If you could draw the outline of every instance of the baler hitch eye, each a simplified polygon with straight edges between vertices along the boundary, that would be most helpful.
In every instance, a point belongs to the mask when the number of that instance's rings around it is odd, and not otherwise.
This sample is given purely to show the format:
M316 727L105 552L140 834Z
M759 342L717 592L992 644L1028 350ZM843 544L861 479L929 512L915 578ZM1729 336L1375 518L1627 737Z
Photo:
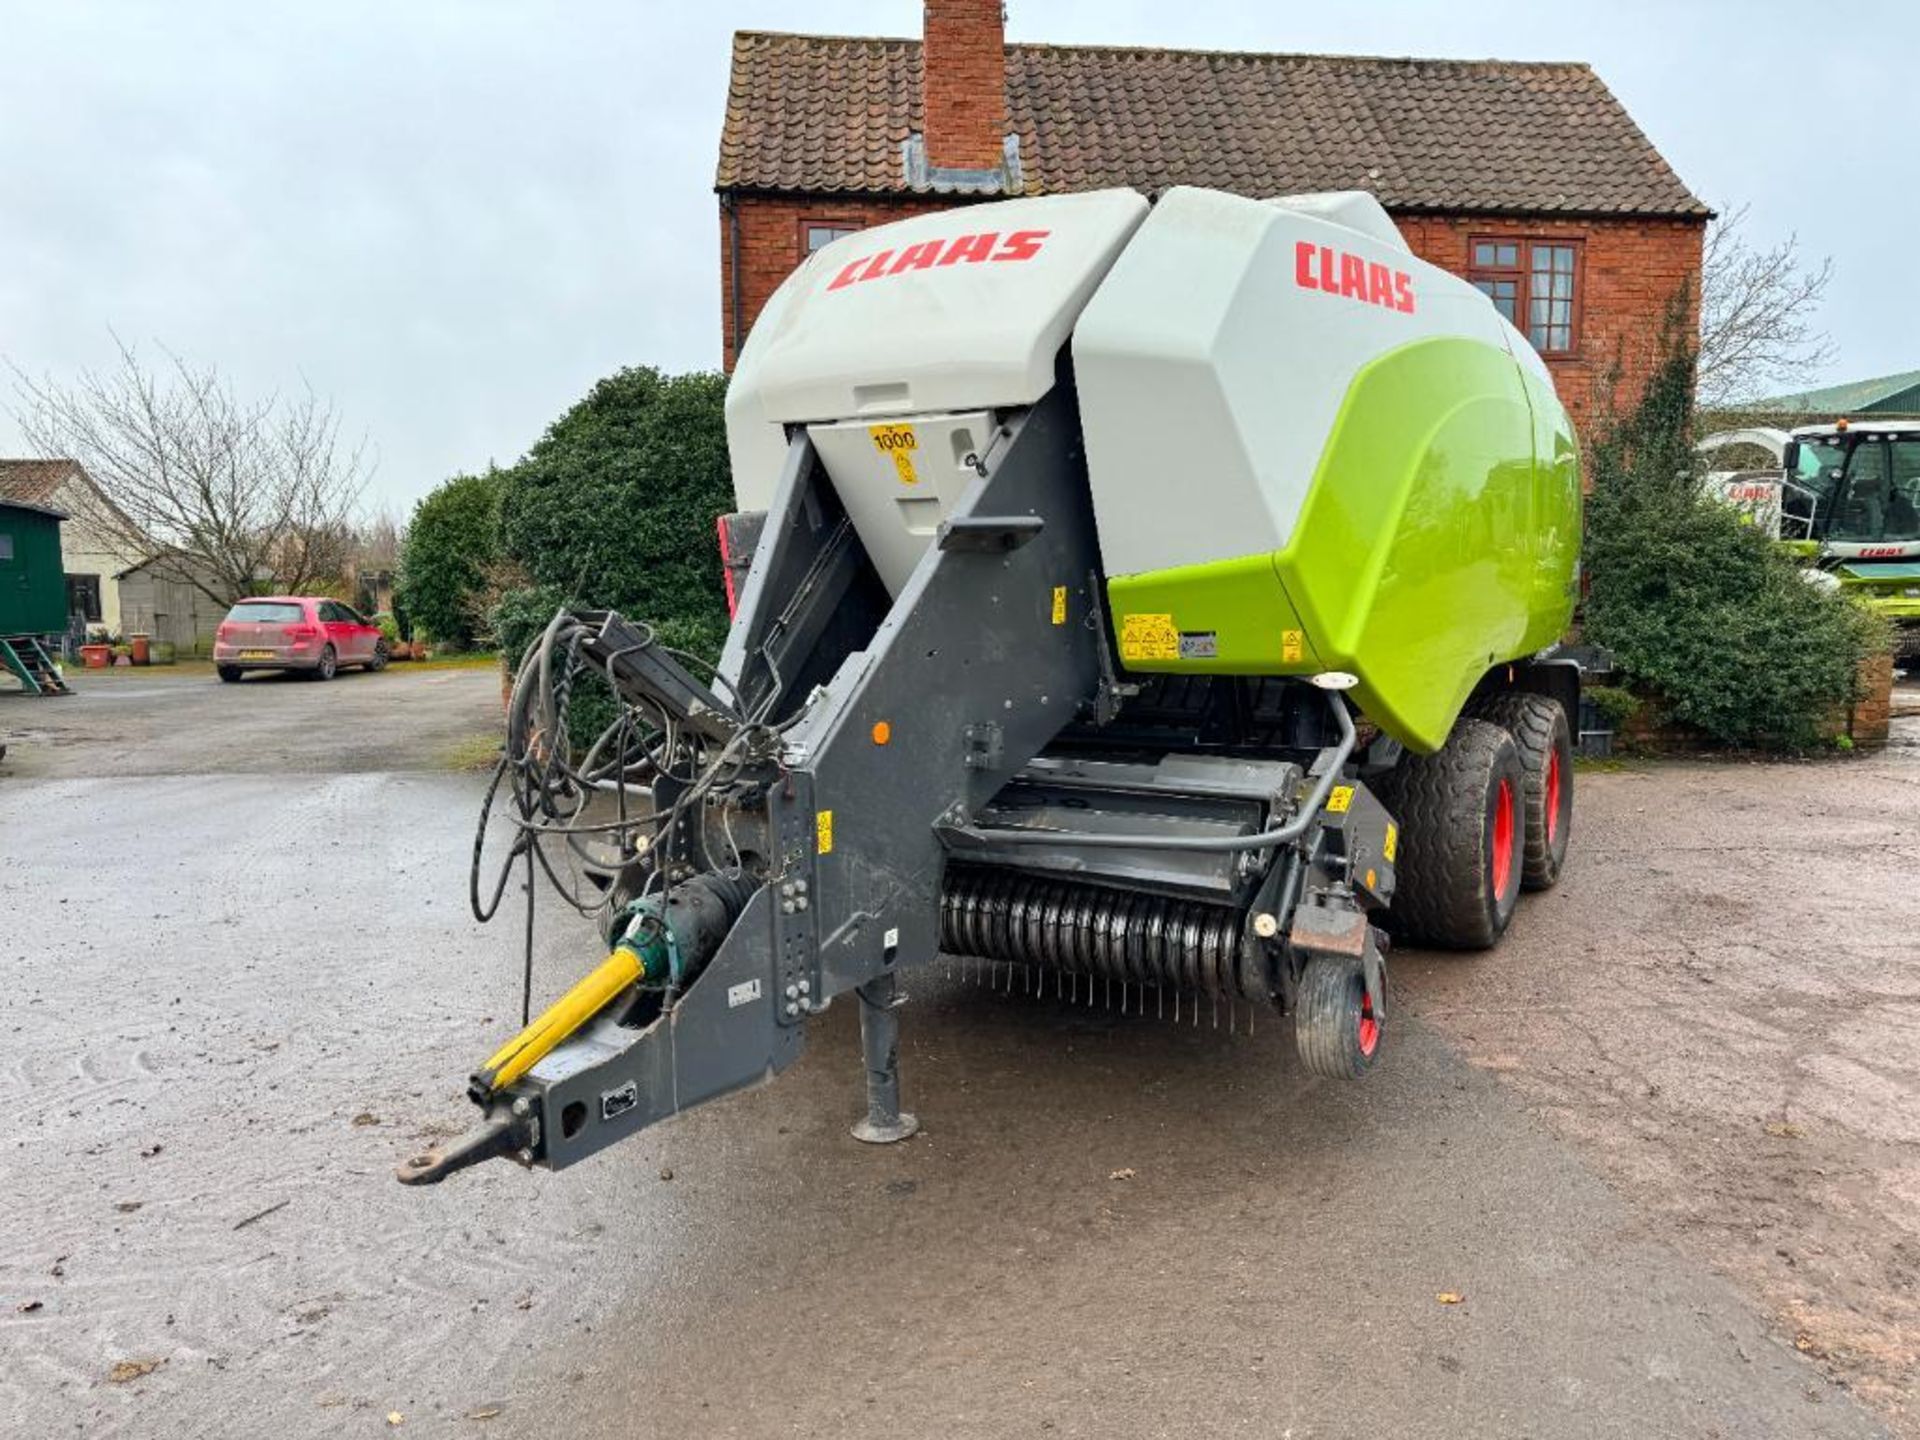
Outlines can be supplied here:
M434 1148L412 1157L396 1168L396 1178L402 1183L412 1185L436 1184L450 1174L488 1159L513 1153L518 1147L511 1115L492 1115L482 1124L448 1145Z

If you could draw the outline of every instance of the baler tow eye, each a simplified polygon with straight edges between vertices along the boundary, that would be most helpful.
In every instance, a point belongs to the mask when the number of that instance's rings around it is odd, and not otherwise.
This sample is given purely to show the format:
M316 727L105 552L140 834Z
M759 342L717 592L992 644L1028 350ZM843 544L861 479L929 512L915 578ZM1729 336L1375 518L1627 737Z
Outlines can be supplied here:
M496 1156L511 1153L516 1147L513 1125L510 1116L493 1117L450 1144L410 1158L396 1169L396 1178L403 1184L422 1185L437 1183L451 1173Z
M498 1096L603 1009L625 989L648 974L647 960L634 946L624 943L498 1051L469 1080L469 1094L477 1103L492 1107ZM519 1148L512 1118L501 1105L499 1114L491 1107L486 1121L450 1145L412 1157L396 1169L396 1177L404 1184L434 1184L454 1171Z

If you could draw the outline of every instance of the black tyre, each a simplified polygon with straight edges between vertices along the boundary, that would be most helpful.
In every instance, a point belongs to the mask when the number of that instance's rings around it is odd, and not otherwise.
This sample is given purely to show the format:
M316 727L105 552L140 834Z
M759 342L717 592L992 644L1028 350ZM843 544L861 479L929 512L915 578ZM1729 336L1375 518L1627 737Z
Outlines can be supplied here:
M1360 965L1354 961L1321 955L1309 959L1298 989L1295 1017L1296 1046L1304 1068L1310 1073L1327 1079L1358 1080L1370 1068L1378 1054L1383 1031L1367 995Z
M315 668L312 673L317 680L326 681L333 679L338 671L337 655L333 646L329 644L323 648Z
M220 680L226 683L236 683L242 678L242 672L239 667L228 665L217 666L217 673Z
M1552 698L1537 694L1505 693L1474 703L1471 714L1506 728L1516 744L1526 776L1525 843L1522 882L1525 889L1537 891L1551 888L1560 877L1568 851L1573 811L1574 778L1571 728L1564 707Z
M1516 743L1504 728L1478 718L1462 717L1442 749L1431 756L1405 756L1379 789L1399 825L1396 886L1387 925L1398 938L1414 944L1453 949L1487 948L1500 938L1517 907L1523 863L1525 775Z
M372 672L378 672L384 670L389 662L390 654L388 643L383 639L377 642L372 657L365 668Z

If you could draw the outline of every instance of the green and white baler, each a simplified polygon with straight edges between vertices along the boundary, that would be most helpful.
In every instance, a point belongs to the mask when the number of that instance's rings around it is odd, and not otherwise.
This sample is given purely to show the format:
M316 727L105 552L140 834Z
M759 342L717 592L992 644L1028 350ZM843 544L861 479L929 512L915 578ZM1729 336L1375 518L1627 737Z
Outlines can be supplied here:
M1317 1075L1356 1078L1376 1061L1387 1017L1386 938L1470 949L1499 939L1523 889L1556 881L1569 839L1577 669L1553 653L1574 606L1581 512L1576 439L1541 361L1477 290L1412 255L1383 210L1360 193L1267 201L1177 187L1152 204L1130 189L969 206L856 233L810 257L773 296L744 349L727 405L738 513L721 518L722 549L747 565L726 650L711 676L617 614L563 611L522 667L500 781L522 851L567 844L612 953L594 973L479 1068L469 1087L486 1118L466 1140L408 1163L400 1178L427 1182L491 1153L559 1169L686 1107L773 1076L799 1055L811 1019L849 991L859 1003L870 1092L862 1139L896 1139L914 1128L898 1107L897 1005L937 960L1003 984L1218 1025L1266 1009L1290 1016L1302 1065ZM609 678L626 709L590 748L565 743L568 697L590 670Z

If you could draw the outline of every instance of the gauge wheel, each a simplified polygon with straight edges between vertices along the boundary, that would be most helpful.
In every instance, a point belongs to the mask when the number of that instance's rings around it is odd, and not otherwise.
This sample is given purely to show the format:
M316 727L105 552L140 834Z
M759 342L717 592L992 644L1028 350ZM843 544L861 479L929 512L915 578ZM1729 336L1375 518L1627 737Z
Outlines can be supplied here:
M1317 954L1308 960L1298 988L1295 1013L1296 1046L1305 1070L1323 1078L1353 1080L1365 1075L1378 1056L1384 1030L1366 990L1361 966L1356 960Z

